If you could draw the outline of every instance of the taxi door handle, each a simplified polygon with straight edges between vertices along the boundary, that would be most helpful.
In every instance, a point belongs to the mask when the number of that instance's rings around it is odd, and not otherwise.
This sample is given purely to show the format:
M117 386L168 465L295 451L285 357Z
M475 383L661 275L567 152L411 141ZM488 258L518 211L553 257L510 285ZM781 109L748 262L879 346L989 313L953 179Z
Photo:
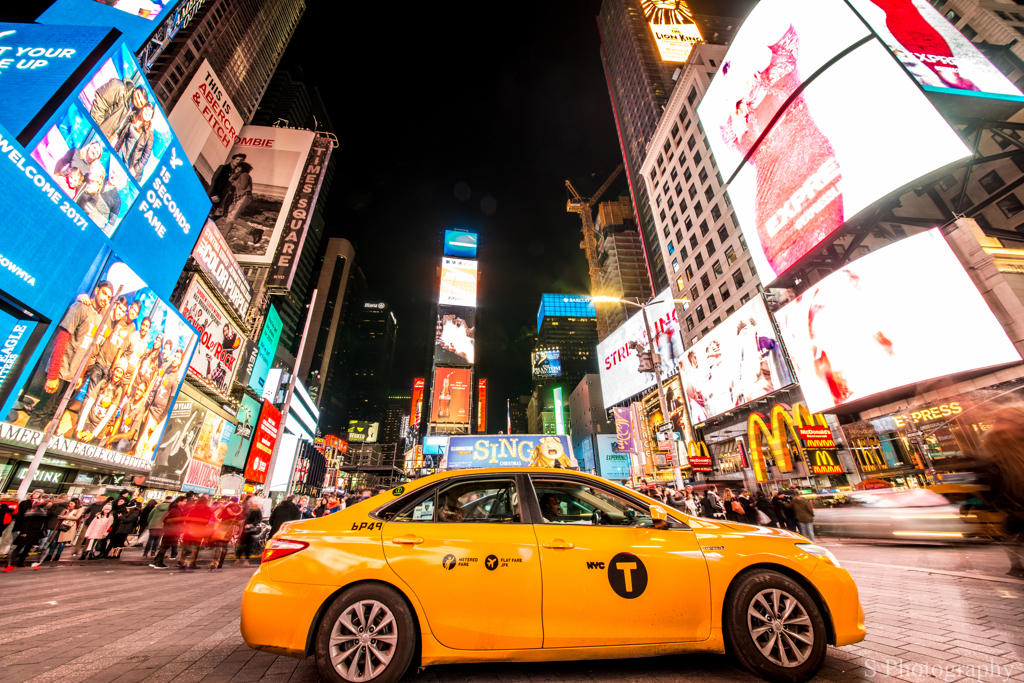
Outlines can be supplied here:
M565 541L561 539L555 539L548 543L541 543L542 547L550 549L574 549L574 544L570 542Z
M414 545L422 543L424 539L422 538L406 535L408 536L396 537L391 540L395 544L403 544Z

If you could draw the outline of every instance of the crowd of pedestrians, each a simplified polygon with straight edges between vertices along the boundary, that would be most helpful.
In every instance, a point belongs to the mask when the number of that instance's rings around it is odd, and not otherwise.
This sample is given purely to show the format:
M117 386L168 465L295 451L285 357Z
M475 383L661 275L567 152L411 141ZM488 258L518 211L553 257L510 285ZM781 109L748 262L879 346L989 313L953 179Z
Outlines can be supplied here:
M716 485L706 486L701 496L695 493L692 486L686 486L682 491L655 486L647 487L648 495L690 515L790 530L801 534L810 540L814 541L814 510L810 501L795 491L780 491L774 488L769 496L763 490L752 494L748 491L735 492L726 488L720 496Z

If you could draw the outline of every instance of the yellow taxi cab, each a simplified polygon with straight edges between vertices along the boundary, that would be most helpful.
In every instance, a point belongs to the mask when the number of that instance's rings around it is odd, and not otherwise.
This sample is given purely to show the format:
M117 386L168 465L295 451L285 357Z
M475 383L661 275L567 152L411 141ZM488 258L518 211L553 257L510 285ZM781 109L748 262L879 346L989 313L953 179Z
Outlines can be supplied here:
M447 472L420 479L326 517L289 523L271 541L243 596L240 631L249 647L299 658L313 655L325 681L398 681L411 666L492 661L549 661L652 656L691 652L730 653L753 672L770 681L793 683L811 679L823 664L827 644L848 645L865 638L864 616L853 579L828 550L788 531L691 517L601 478L567 470L518 467Z

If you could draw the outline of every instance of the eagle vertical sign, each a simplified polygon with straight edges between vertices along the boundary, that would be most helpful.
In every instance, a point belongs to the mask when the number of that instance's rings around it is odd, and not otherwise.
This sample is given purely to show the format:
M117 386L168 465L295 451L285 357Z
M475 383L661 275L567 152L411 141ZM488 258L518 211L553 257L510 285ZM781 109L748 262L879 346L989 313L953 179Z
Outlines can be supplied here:
M288 212L283 232L274 257L266 286L276 289L290 289L294 278L298 260L317 199L333 144L329 138L317 135L313 140L299 184Z

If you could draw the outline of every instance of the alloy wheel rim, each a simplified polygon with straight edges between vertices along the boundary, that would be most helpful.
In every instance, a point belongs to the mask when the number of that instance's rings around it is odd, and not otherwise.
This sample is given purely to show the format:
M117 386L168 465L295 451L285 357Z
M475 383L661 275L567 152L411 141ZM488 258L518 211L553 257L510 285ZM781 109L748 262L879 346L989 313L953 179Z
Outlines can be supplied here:
M381 602L374 600L365 600L354 603L345 609L336 621L331 631L328 649L332 665L341 677L348 681L358 682L371 680L379 676L387 667L396 653L398 634L397 623L390 609Z
M750 602L747 612L747 620L748 630L755 645L764 657L774 664L787 668L798 667L810 658L814 643L814 634L810 618L802 603L787 592L777 589L766 589L756 594Z

